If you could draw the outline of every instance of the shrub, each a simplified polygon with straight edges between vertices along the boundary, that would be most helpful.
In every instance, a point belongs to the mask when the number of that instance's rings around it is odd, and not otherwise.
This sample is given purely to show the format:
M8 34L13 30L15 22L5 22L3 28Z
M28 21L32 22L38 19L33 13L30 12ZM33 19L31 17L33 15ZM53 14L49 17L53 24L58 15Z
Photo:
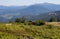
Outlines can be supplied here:
M28 25L31 25L31 23L28 23Z
M41 20L37 20L37 21L31 23L34 25L38 25L38 26L46 24L45 23L45 22Z
M56 22L56 20L54 16L51 16L51 17L49 21L50 22Z
M22 21L18 18L16 18L15 21L17 23L21 22Z
M23 24L26 25L26 23Z
M30 24L35 25L36 25L36 22L33 22Z
M52 25L47 25L48 27L48 29L52 29Z
M21 38L16 38L19 39Z
M37 25L44 25L45 23L45 22L41 20L37 20L39 21L36 21Z
M60 18L58 18L57 21L60 22Z

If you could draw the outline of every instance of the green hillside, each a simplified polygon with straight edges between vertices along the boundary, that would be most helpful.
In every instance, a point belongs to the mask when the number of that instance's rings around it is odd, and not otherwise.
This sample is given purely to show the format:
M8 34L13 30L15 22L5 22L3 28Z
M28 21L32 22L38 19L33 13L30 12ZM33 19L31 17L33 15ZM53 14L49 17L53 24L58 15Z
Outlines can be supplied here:
M38 26L32 25L25 25L21 23L22 24L12 23L13 24L5 23L0 23L0 39L60 39L60 26L45 25Z

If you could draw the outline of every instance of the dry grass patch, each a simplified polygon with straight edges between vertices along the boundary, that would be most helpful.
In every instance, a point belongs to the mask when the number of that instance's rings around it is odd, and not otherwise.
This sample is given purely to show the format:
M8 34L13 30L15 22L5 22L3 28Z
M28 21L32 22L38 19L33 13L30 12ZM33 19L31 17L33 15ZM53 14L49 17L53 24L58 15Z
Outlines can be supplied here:
M56 26L60 26L60 22L46 22L46 25L51 25Z

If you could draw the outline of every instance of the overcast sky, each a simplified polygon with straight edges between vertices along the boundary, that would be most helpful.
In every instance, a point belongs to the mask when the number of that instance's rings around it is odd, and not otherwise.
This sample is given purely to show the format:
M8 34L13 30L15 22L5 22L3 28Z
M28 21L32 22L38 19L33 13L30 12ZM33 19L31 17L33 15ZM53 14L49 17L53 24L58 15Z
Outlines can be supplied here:
M14 6L12 5L19 6L30 5L39 3L43 3L48 2L49 3L60 4L60 0L0 0L0 5L9 6Z

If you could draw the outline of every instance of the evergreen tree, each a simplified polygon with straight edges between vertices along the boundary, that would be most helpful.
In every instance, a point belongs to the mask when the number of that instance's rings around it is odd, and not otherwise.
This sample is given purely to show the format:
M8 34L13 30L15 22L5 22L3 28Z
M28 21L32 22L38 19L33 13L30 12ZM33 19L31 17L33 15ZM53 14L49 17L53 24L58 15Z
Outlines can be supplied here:
M51 17L49 21L50 22L56 22L56 20L54 16L51 16Z
M20 22L22 21L18 18L16 18L15 22L19 23Z
M24 15L21 19L21 21L23 24L26 20L26 17Z
M60 22L60 18L58 18L57 21Z

